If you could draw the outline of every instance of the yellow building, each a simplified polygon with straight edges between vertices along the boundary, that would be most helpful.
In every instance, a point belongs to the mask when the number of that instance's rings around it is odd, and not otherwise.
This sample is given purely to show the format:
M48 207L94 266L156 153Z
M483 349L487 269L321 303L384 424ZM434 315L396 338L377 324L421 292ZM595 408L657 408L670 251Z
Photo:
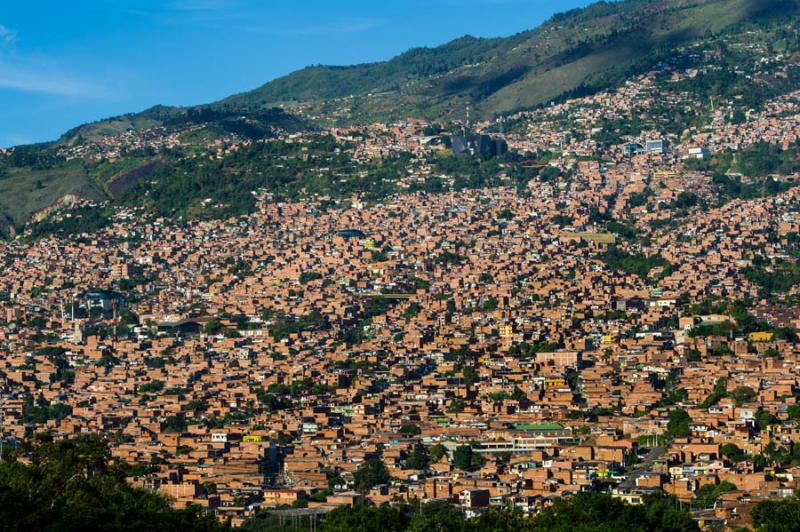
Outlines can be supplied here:
M748 335L748 339L752 342L769 342L773 340L775 335L771 332L753 332Z
M617 336L613 334L609 335L607 335L603 336L601 341L603 346L604 345L609 345L613 344L617 342Z

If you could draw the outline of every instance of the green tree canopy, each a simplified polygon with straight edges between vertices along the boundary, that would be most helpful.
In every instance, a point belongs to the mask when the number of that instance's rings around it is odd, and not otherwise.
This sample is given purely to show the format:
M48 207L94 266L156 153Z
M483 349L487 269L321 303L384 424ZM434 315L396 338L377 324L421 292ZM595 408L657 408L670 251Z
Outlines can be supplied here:
M717 484L706 484L699 488L695 494L695 502L697 506L705 508L713 507L722 494L738 489L735 484L726 481L724 481Z
M731 391L731 396L734 400L738 407L743 404L754 401L757 396L757 392L751 388L746 386L738 386L732 393Z
M403 532L408 528L409 517L398 509L385 505L374 507L359 504L349 507L339 507L327 514L324 522L320 528L321 532Z
M413 451L410 454L405 463L406 468L417 470L425 469L430 464L430 457L426 448L422 445L417 445Z
M431 459L436 462L440 460L446 453L446 448L441 444L436 444L431 447L429 452Z
M470 445L462 445L457 447L453 453L453 464L460 469L467 470L481 465L484 463L484 459L479 454L475 453Z
M800 523L800 500L796 499L790 499L788 500L772 500L762 501L755 504L750 511L750 515L752 519L755 530L759 532L793 532L798 530L798 523Z
M670 411L667 429L667 435L675 437L684 437L690 435L690 430L689 425L692 420L687 411L681 408Z
M0 464L0 528L11 531L52 530L166 531L179 530L211 531L224 529L212 516L195 507L181 510L173 510L166 499L151 492L134 488L125 482L126 470L125 465L109 463L110 454L106 442L98 435L84 435L76 438L54 442L46 437L29 445L29 465L15 460Z
M649 532L653 531L674 532L694 532L700 530L687 511L677 509L674 500L665 496L648 496L642 505L632 505L603 493L585 492L568 499L558 499L554 505L533 518L527 517L520 511L503 508L491 508L474 518L466 520L464 513L446 501L435 501L422 506L414 505L391 507L387 505L375 507L358 504L352 507L340 507L329 513L321 527L322 532L537 532Z
M688 512L676 509L674 501L667 497L661 496L647 497L642 505L632 505L606 494L585 492L568 499L558 499L553 506L547 508L534 518L534 530L553 532L647 532L654 531L671 532L698 531L699 527Z
M398 432L403 435L412 436L421 434L421 430L419 426L410 422L409 424L404 424Z
M721 446L720 450L720 454L732 462L739 462L745 459L746 455L736 444L728 443Z
M375 486L388 483L390 479L389 473L385 465L380 459L374 458L368 460L358 468L354 474L355 485L357 490L363 493Z

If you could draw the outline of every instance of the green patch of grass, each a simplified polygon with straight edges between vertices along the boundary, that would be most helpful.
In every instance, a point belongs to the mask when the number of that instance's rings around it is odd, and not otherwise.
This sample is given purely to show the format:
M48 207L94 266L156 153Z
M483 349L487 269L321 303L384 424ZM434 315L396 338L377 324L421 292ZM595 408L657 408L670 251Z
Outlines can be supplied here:
M77 194L88 199L101 200L105 195L93 184L80 161L71 161L48 169L35 169L28 167L8 169L6 175L0 179L0 214L5 214L17 225L23 224L35 213L52 205L58 200L68 194Z

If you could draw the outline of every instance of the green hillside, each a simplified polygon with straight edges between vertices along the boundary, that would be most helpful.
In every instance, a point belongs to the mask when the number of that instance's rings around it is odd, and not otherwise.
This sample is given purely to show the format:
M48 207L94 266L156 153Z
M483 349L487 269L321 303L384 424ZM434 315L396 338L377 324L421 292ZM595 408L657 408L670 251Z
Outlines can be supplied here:
M604 88L619 83L631 74L654 64L670 49L710 33L717 33L744 23L796 14L798 8L796 0L683 0L663 1L629 0L621 2L602 2L557 16L536 29L507 38L489 39L465 37L440 47L414 49L386 62L345 67L313 66L269 83L253 91L227 98L215 104L213 108L255 109L279 105L321 115L342 123L417 117L432 119L463 117L466 105L470 104L479 117L485 118L546 103L561 96Z
M617 2L604 1L554 16L539 27L510 37L489 39L466 36L439 47L413 49L387 61L353 66L311 66L252 90L210 104L187 108L156 106L148 110L83 125L68 131L58 142L69 145L101 137L160 126L177 127L204 121L212 122L218 134L242 131L251 136L264 132L250 131L253 122L295 130L308 125L297 114L322 118L322 122L344 124L410 118L444 119L463 118L467 103L482 118L537 106L564 96L587 93L619 84L632 74L654 65L674 48L703 36L732 30L743 24L785 19L800 12L800 0L625 0Z
M104 137L119 135L129 131L138 131L156 127L163 127L169 130L178 130L194 125L205 125L217 136L228 134L238 134L247 138L260 139L271 135L271 128L280 128L286 130L298 130L307 128L308 124L296 116L268 105L264 105L256 109L226 108L205 106L184 108L157 106L140 113L133 113L82 125L66 132L56 144L61 145L74 145Z
M254 90L229 97L215 103L189 108L157 106L140 113L130 114L80 126L66 133L59 142L70 145L100 137L159 126L178 127L207 120L218 134L243 132L248 136L257 136L264 131L252 131L253 122L295 130L306 125L297 115L311 117L324 124L348 124L411 118L446 119L463 118L467 104L474 110L473 116L484 118L538 106L565 96L589 93L621 83L631 75L647 69L669 54L671 49L703 36L734 30L744 24L785 19L798 13L800 0L625 0L618 2L601 1L586 8L559 14L537 28L510 37L488 39L466 36L436 48L415 48L385 62L348 66L312 66L270 82Z
M710 99L732 101L741 117L750 109L758 109L765 100L795 90L800 73L794 66L778 77L758 66L764 55L786 54L785 62L800 57L798 33L800 0L627 0L619 2L603 2L556 16L538 28L506 38L484 39L466 36L438 48L416 48L386 62L345 67L312 66L253 90L207 105L185 108L157 106L147 110L76 127L54 143L16 148L0 158L0 236L22 226L34 216L71 194L86 199L146 208L163 215L179 218L239 214L254 209L254 190L261 188L275 198L294 199L311 196L336 202L358 192L375 198L398 191L398 177L408 171L403 159L356 164L350 157L330 155L335 148L323 134L303 149L277 139L282 132L309 131L324 125L425 118L452 127L450 120L463 118L469 104L475 117L484 118L535 107L554 100L619 86L636 74L652 70L661 61L713 49L714 69L670 87L674 94L691 93L699 103ZM666 105L655 118L662 130L676 134L701 122L702 113ZM492 181L480 172L470 171L475 187ZM433 193L444 186L433 178L422 188ZM621 143L619 124L616 135L606 132L605 143ZM227 150L231 142L243 144L244 149ZM736 43L745 35L757 41ZM151 138L174 141L146 143Z

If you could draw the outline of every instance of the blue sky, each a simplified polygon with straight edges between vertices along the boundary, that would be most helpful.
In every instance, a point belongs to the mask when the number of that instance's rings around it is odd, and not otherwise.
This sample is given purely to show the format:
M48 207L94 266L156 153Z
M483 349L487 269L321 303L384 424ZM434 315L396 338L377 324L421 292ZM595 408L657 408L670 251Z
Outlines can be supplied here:
M231 94L248 90L310 64L353 64L387 59L414 46L436 46L466 34L484 37L504 36L535 27L554 13L590 4L588 0L73 0L0 0L0 146L52 140L71 127L90 121L144 109L155 104L188 105L211 102Z

